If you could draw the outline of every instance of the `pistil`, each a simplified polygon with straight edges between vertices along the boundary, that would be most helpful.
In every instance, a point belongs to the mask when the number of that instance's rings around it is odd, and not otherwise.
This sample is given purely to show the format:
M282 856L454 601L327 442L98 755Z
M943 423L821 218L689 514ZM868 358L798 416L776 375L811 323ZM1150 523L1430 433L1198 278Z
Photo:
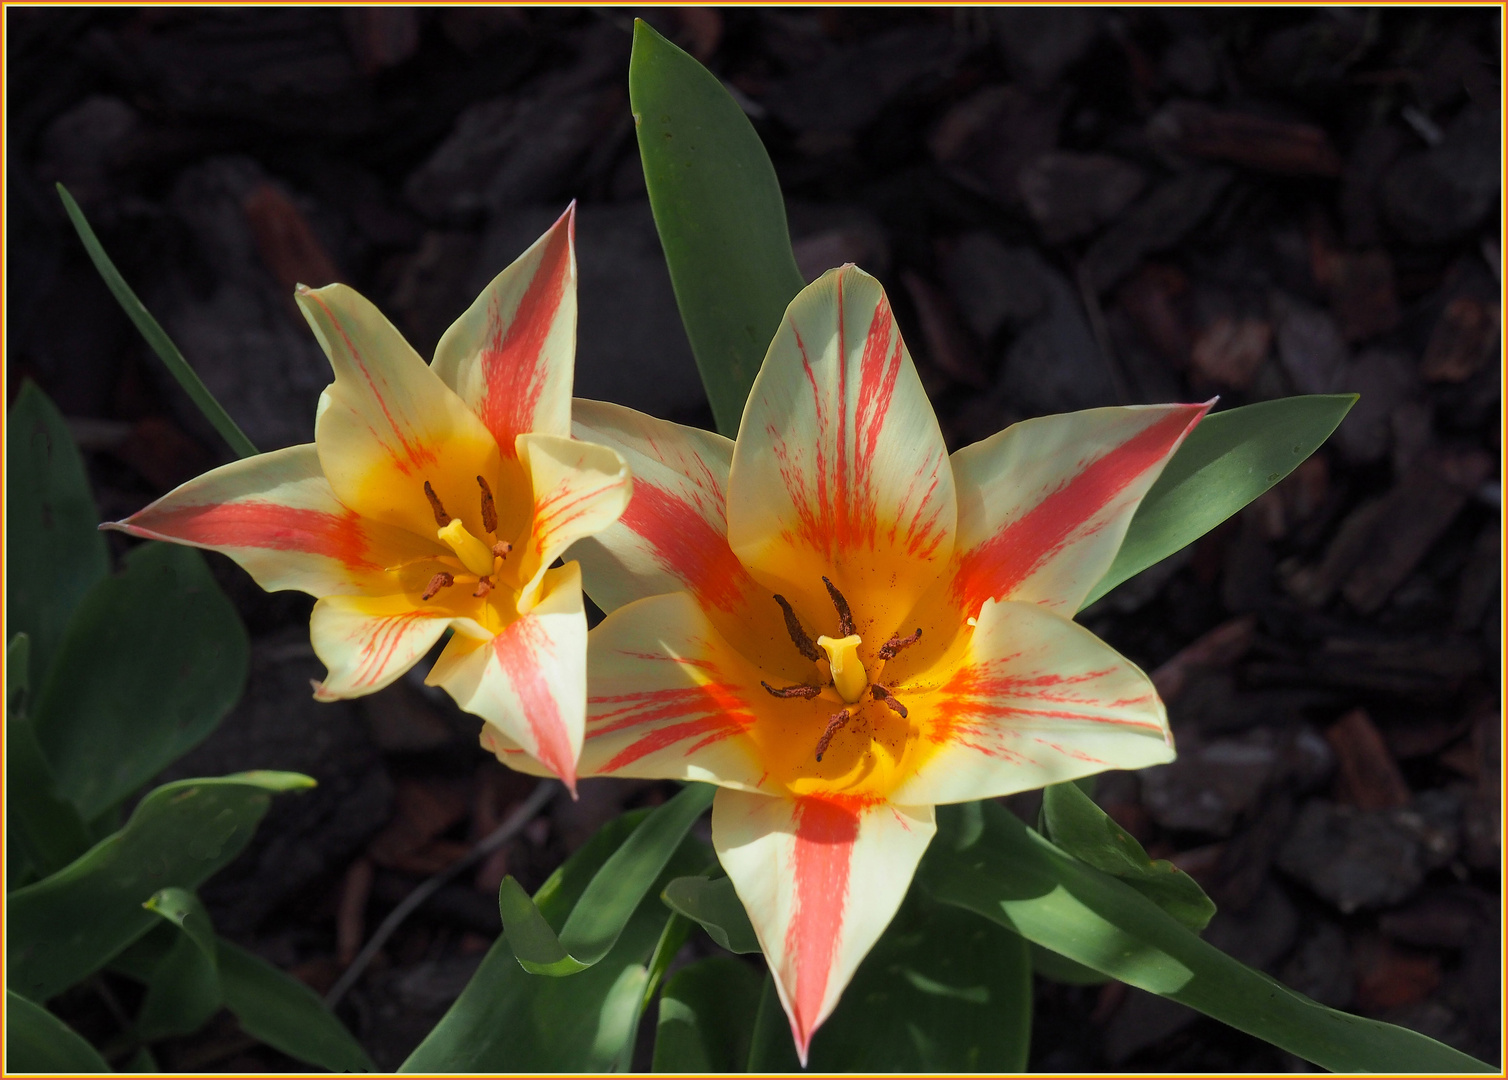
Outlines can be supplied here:
M817 645L825 651L829 661L834 687L845 702L852 703L859 701L869 681L864 667L857 655L857 648L863 641L857 634L852 634L835 640L824 635L817 638Z

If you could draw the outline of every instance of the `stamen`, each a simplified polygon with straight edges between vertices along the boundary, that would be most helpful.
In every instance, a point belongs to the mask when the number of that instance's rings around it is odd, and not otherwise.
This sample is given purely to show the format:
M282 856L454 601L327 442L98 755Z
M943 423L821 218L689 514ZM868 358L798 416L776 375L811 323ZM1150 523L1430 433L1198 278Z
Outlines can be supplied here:
M447 572L440 572L433 576L421 597L422 601L427 601L437 594L441 589L452 586L454 582L454 576Z
M831 717L824 732L818 741L816 749L816 759L819 763L835 735L850 721L851 717L849 710L843 709Z
M446 512L439 498L432 487L430 482L426 480L423 485L424 491L433 511L437 526L444 528L452 519Z
M512 549L513 545L505 541L497 541L492 547L492 552L497 558L505 559Z
M882 701L893 711L903 718L908 718L908 712L905 706L885 687L875 684L871 684L871 692L874 698Z
M894 635L878 650L877 657L881 660L890 660L902 649L916 642L921 635L922 631L919 627L914 633L904 638Z
M825 575L823 580L838 613L840 619L839 636L846 637L855 634L853 617L850 606L841 593Z
M489 578L483 577L478 580L477 589L473 592L472 596L476 598L484 597L492 590L493 586Z
M820 695L822 689L816 685L800 684L778 689L769 685L767 682L761 681L761 685L773 696L779 698L790 698L811 699Z
M486 532L490 534L496 532L497 526L497 518L493 496L489 486L484 477L478 475L476 479L481 489L481 512L483 525Z
M782 595L776 594L774 599L782 609L788 633L799 652L806 658L813 661L820 660L822 654L810 637L806 634L792 608Z

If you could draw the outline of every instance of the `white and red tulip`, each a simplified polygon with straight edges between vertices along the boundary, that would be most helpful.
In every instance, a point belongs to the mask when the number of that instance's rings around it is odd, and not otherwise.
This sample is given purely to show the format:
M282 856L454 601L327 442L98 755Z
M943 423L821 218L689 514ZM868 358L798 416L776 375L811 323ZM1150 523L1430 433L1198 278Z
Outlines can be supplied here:
M759 935L803 1060L814 1033L897 910L934 830L934 805L1000 796L1097 772L1166 763L1174 754L1164 708L1147 676L1071 618L1114 558L1141 498L1208 405L1105 408L1026 421L950 456L879 282L853 267L828 272L793 300L751 392L736 442L600 402L575 402L576 436L614 448L635 472L634 493L621 519L575 549L589 594L610 614L591 634L587 733L580 773L706 781L720 786L713 810L713 843Z

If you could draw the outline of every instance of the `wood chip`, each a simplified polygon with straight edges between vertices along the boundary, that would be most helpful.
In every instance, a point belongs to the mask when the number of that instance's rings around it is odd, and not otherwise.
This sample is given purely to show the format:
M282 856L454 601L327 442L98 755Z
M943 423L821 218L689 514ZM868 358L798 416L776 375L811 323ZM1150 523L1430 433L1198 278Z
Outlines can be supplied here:
M1421 367L1421 373L1426 380L1433 382L1464 382L1483 369L1499 355L1501 340L1501 309L1499 303L1482 301L1472 297L1458 297L1447 305L1433 329L1427 345Z
M1341 174L1342 161L1323 129L1313 125L1274 119L1243 112L1223 111L1197 102L1173 102L1154 116L1148 127L1152 140L1192 156L1223 160L1263 171L1287 175L1334 177Z
M1380 810L1407 806L1411 799L1411 792L1384 739L1365 710L1358 708L1346 714L1326 731L1326 738L1335 752L1339 769L1336 794L1338 799L1364 810Z
M276 185L264 182L252 190L243 201L243 212L262 261L282 288L291 295L296 284L319 287L341 280L339 272L302 213L288 196Z
M1197 639L1155 670L1150 677L1164 701L1172 701L1181 694L1192 671L1196 669L1216 669L1230 666L1246 654L1255 639L1256 616L1246 615L1221 624Z

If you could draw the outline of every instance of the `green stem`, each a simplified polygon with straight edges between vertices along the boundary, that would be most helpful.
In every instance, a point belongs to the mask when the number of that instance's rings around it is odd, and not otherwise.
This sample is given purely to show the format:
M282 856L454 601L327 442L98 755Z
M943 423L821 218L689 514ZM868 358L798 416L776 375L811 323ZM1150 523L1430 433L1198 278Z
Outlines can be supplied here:
M201 412L236 453L243 458L254 456L259 452L206 387L161 326L145 307L121 275L103 248L78 205L62 183L57 183L57 189L69 217L97 270L125 312Z

